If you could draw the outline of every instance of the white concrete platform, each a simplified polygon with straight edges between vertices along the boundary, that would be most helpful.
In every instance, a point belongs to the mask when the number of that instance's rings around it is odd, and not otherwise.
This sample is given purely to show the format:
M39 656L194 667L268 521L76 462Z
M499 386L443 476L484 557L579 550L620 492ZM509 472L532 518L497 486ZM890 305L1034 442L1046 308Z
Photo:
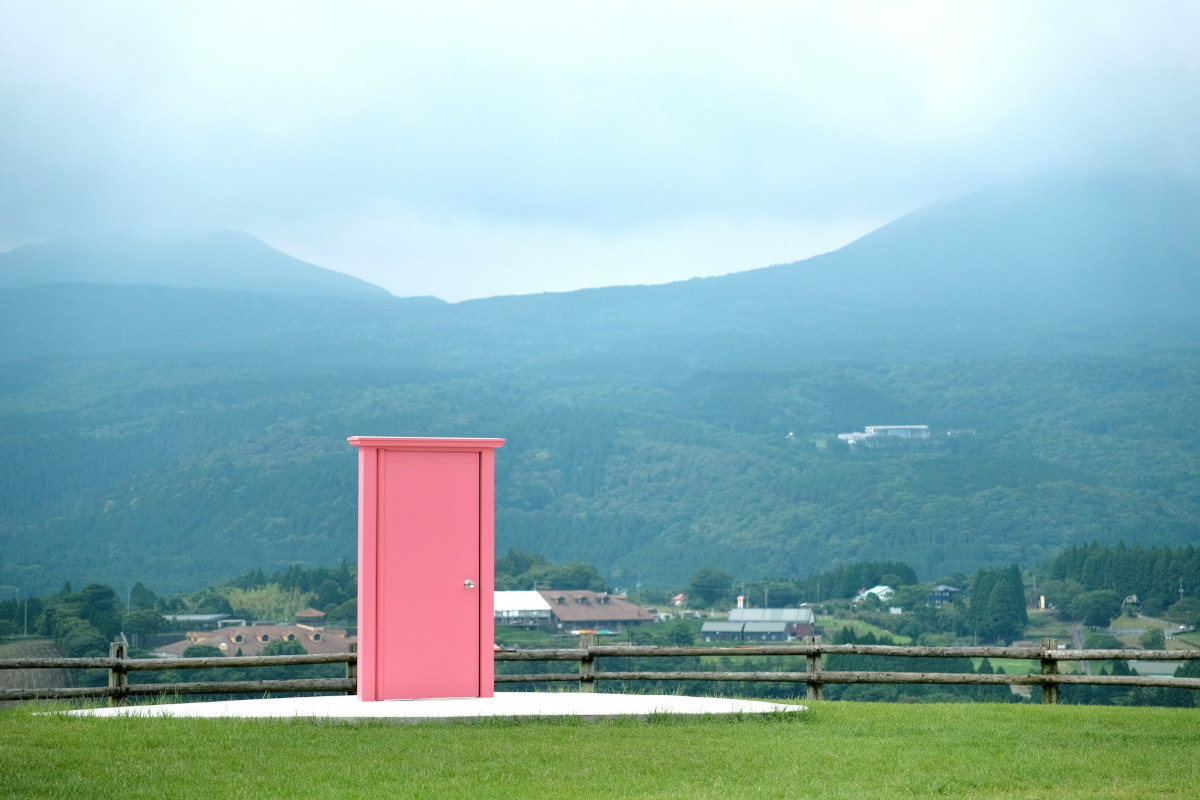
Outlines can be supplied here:
M722 714L752 714L805 711L807 707L759 701L663 695L641 695L592 693L510 692L497 694L491 698L455 698L362 702L355 696L330 696L161 704L78 710L66 713L90 716L284 718L332 719L384 719L398 721L442 721L476 718L556 717L572 716L588 719L629 716L644 717L660 714L691 715Z

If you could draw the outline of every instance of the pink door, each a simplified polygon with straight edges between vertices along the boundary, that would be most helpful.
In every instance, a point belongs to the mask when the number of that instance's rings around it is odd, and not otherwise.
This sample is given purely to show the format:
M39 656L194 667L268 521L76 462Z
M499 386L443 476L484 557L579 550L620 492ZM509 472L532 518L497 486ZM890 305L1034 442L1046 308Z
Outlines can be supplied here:
M378 462L379 476L378 534L375 582L379 612L374 624L377 650L376 696L382 699L480 696L481 586L490 587L490 576L481 581L480 453L456 451L411 452L382 449Z

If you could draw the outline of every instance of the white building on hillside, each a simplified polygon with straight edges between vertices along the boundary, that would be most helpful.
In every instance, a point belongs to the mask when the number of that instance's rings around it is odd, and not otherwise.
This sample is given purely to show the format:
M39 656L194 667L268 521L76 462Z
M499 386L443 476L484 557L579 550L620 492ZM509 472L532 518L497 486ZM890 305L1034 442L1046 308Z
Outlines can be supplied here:
M855 602L861 601L868 596L874 596L882 602L888 602L895 594L895 590L891 587L884 585L878 585L876 586L859 592L855 599Z
M838 439L845 441L852 445L862 440L880 438L915 439L923 439L931 437L928 425L887 425L885 426L866 426L864 432L855 432L838 434Z

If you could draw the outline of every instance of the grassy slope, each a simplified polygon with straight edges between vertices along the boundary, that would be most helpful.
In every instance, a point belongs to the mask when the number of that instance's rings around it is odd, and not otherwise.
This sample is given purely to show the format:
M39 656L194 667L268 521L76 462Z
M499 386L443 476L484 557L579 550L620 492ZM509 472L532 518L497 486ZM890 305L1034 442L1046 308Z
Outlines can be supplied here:
M744 718L622 720L605 722L545 721L411 725L213 720L126 720L33 716L26 708L0 713L0 768L6 797L152 798L182 796L333 798L337 797L704 798L883 798L934 795L980 798L1193 798L1200 789L1200 720L1192 709L819 703L807 714Z
M0 669L0 689L33 689L67 687L73 686L69 672L65 670L41 669ZM0 644L0 659L37 658L47 658L62 657L63 653L52 640L38 639L20 639Z

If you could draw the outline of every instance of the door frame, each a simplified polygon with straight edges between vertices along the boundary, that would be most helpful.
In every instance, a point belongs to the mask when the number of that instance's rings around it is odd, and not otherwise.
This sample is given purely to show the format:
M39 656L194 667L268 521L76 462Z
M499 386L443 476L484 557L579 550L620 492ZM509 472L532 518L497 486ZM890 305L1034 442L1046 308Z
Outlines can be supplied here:
M404 451L419 459L422 453L454 451L478 453L479 459L477 492L479 525L477 593L479 613L478 697L493 696L494 669L494 451L505 443L503 439L479 439L354 436L347 440L359 450L358 557L358 695L361 700L370 701L400 698L383 696L380 690L382 665L377 634L380 616L387 613L387 609L379 607L382 600L378 584L379 538L389 533L380 529L380 460L384 451Z

